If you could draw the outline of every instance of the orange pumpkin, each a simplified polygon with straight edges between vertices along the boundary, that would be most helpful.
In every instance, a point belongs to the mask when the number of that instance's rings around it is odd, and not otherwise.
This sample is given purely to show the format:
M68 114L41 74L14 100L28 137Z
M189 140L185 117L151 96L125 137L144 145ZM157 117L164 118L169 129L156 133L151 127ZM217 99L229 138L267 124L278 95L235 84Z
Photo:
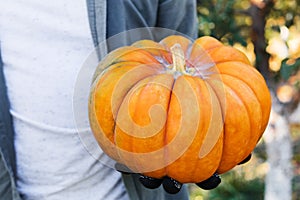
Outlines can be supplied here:
M206 36L200 38L193 42L182 36L168 36L158 43L150 40L139 41L130 46L120 48L110 53L102 60L97 69L91 90L89 104L89 114L91 127L95 137L102 149L112 158L118 162L125 165L134 172L157 178L168 176L182 183L197 183L207 179L215 173L221 174L227 172L241 162L252 152L263 133L268 122L271 104L270 94L262 76L250 63L246 56L235 48L224 45L216 39Z

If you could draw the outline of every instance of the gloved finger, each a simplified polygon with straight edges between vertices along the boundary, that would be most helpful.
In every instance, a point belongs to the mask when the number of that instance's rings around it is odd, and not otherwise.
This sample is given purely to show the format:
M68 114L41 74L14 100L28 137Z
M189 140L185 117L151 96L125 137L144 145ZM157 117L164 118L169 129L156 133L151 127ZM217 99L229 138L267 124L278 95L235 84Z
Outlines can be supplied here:
M179 182L174 179L171 178L167 176L160 179L149 177L144 175L140 175L139 181L140 179L140 181L146 188L153 189L157 188L162 184L165 191L170 194L174 194L178 193L181 189L182 185L183 184Z
M179 182L169 177L165 177L160 179L154 178L140 174L139 180L143 186L149 189L153 189L158 188L162 183L165 190L165 191L171 194L174 194L179 192L182 186L183 185ZM116 163L115 165L115 169L120 172L124 174L134 174L128 167L120 163Z
M216 173L209 178L208 179L201 182L195 184L198 186L202 189L206 190L210 190L215 188L221 183L221 179L219 175Z
M152 189L158 188L162 183L163 179L158 179L150 177L144 175L140 175L139 180L142 184L143 185L147 188Z
M252 155L251 152L245 159L238 164L239 165L246 163L251 159Z
M178 193L181 189L182 187L182 183L179 182L172 178L166 176L166 177L163 178L163 187L167 193L174 194Z

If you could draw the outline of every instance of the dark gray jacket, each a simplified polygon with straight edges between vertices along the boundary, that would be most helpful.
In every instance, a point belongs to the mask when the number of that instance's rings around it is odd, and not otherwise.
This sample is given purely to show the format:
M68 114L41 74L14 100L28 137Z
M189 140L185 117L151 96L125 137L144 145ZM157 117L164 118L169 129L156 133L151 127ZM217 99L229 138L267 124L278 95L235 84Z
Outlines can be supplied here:
M162 27L177 31L193 38L197 37L196 0L110 0L106 1L98 0L87 0L89 19L92 36L95 46L107 38L126 30L142 27ZM5 78L3 72L3 63L1 57L1 37L0 40L0 199L10 200L11 199L16 200L20 198L15 186L16 163L15 159L14 140L14 133L12 123L12 118L9 112L9 102L6 91ZM132 199L182 199L186 199L186 191L182 191L178 196L169 196L160 191L153 191L143 188L135 176L123 176L124 182ZM108 13L103 13L104 9ZM165 196L160 196L162 194Z

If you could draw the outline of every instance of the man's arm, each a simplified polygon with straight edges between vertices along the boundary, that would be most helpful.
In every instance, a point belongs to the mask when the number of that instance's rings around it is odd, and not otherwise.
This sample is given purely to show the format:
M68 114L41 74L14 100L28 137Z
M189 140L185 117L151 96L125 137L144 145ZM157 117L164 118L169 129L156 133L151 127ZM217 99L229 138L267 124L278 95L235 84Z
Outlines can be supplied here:
M197 29L197 19L196 0L121 0L109 0L107 3L107 25L106 34L107 38L111 38L107 41L109 51L121 46L130 44L140 39L147 39L152 37L159 40L168 35L177 32L186 36L192 39L196 39L198 34ZM123 174L123 179L131 199L144 200L156 200L154 199L166 200L170 199L177 200L184 200L189 199L186 184L181 188L180 192L174 195L167 194L162 187L162 186L156 189L146 189L139 181L139 174ZM148 27L156 27L165 28L166 32L161 29L156 29L161 33L157 33L155 28L148 31ZM123 32L128 30L131 30L129 32L125 33ZM137 28L145 28L141 29L137 30Z
M198 31L197 24L197 5L196 0L126 0L108 0L107 3L107 25L106 32L107 38L124 31L138 28L147 27L160 27L180 32L194 39L196 39Z
M196 0L159 0L159 5L156 26L159 27L167 28L181 33L191 38L192 39L196 39L198 35L198 30L197 9L197 5Z

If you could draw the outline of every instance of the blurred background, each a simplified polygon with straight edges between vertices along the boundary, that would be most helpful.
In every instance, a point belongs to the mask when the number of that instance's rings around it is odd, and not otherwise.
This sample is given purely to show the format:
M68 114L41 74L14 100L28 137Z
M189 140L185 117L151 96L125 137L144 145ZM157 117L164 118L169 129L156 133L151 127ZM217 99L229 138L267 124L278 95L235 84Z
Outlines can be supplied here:
M300 96L300 0L198 0L199 36L208 35L214 36L226 44L234 46L246 54L252 63L262 74L265 78L272 94L272 110L269 124L251 159L247 164L237 167L232 171L222 175L222 182L217 189L209 191L202 190L194 185L190 184L191 200L242 200L246 199L287 200L300 200L300 108L299 104Z

